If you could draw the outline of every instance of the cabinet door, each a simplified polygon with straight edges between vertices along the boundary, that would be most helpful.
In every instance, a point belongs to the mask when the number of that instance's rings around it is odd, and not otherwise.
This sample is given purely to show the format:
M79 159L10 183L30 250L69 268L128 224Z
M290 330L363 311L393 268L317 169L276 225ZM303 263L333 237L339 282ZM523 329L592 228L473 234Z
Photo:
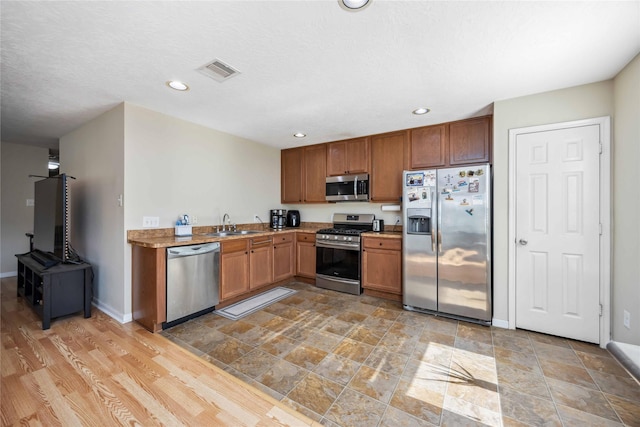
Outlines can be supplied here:
M303 187L303 170L304 150L300 148L281 150L281 199L282 203L301 203L303 199L302 197Z
M346 141L331 142L327 146L327 176L339 176L347 173L347 158Z
M402 294L401 272L402 266L401 251L369 248L364 248L362 254L362 262L363 288L372 289L397 294Z
M490 162L491 131L491 116L449 123L449 163L451 166L464 164L481 163Z
M311 233L298 233L296 248L296 275L309 278L315 278L316 272L316 257L315 234Z
M447 134L447 125L438 125L414 129L410 130L409 147L409 169L426 169L442 167L446 166L447 155L446 151L448 143Z
M326 144L317 145L304 147L304 198L304 202L326 202Z
M286 279L294 276L294 261L295 257L293 240L291 238L286 242L274 245L273 262L273 268L274 282Z
M368 172L369 152L369 143L368 138L358 138L346 141L347 172L351 174Z
M233 243L234 246L229 245L229 252L226 251L225 241L222 246L221 265L221 301L240 295L249 291L249 254L247 248L247 240L229 242L229 244ZM236 250L241 243L245 244L241 250Z
M270 240L267 245L263 245L258 247L253 247L250 251L249 263L250 279L250 290L254 289L273 283L273 248Z
M380 202L398 202L402 194L402 173L405 163L405 151L407 136L407 131L402 131L389 134L373 136L371 140L371 148L372 164L370 184L371 194L371 201Z
M327 144L327 176L337 176L345 174L365 173L368 172L369 152L369 141L367 137L335 142Z

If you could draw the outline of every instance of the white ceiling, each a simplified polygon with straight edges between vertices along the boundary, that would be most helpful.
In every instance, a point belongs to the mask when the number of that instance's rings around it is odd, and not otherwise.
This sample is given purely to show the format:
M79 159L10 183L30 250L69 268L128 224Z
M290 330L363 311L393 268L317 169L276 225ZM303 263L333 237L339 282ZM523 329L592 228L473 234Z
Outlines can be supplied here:
M392 1L374 0L368 8L356 13L342 10L335 0L306 1L108 2L1 2L1 141L56 147L58 138L93 118L125 101L222 131L281 148L330 141L455 120L492 112L493 101L611 79L640 51L640 1L550 2L516 2ZM217 57L243 73L221 84L195 70ZM165 81L180 78L192 88L182 93L166 88ZM423 105L433 110L425 116L411 115L412 110ZM300 130L309 136L301 141L291 135Z

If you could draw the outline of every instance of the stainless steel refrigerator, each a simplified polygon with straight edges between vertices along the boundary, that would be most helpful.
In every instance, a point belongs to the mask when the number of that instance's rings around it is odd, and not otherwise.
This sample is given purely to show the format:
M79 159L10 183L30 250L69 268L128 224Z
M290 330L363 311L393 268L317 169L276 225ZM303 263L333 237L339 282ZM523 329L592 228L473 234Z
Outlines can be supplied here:
M403 172L403 305L406 310L424 311L465 318L483 323L490 323L492 314L491 253L491 176L489 164L454 168Z

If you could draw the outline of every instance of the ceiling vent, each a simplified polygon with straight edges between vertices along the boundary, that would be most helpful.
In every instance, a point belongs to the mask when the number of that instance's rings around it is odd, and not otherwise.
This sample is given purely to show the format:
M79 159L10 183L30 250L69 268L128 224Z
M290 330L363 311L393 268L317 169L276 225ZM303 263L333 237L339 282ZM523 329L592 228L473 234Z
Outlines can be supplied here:
M214 59L212 62L208 63L197 69L198 71L207 76L212 78L217 81L222 82L227 80L241 73L229 65L225 63L218 59Z

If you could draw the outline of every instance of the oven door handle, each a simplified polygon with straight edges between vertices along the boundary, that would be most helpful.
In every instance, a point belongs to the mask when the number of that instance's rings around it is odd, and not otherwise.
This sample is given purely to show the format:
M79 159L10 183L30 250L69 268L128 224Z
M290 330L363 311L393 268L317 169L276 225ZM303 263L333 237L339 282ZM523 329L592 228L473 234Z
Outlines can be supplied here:
M328 242L317 240L316 243L316 247L321 248L342 249L358 251L360 250L360 243L335 242L335 241Z

